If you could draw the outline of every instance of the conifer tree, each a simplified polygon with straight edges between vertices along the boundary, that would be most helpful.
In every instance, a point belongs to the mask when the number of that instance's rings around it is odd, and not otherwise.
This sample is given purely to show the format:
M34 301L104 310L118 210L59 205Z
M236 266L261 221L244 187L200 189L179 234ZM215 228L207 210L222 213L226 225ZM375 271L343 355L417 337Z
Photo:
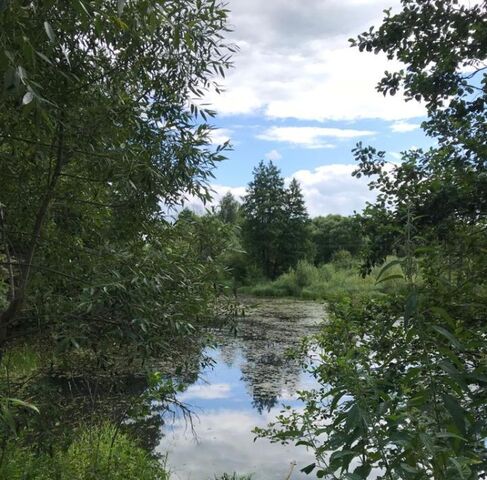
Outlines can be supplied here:
M309 240L310 232L310 224L309 219L300 185L297 180L293 178L286 193L287 201L285 209L286 224L287 224L285 235L281 238L284 267L294 267L300 259L304 258L310 250Z
M280 171L272 162L265 164L262 160L253 172L254 178L249 184L242 208L244 216L242 232L245 249L253 261L259 266L266 277L274 278L296 264L299 259L304 257L307 233L308 218L303 197L298 182L293 179L289 188L285 189L285 183Z
M230 224L236 224L238 217L240 206L239 202L235 198L229 190L222 198L219 203L218 208L218 215L221 220L225 223Z

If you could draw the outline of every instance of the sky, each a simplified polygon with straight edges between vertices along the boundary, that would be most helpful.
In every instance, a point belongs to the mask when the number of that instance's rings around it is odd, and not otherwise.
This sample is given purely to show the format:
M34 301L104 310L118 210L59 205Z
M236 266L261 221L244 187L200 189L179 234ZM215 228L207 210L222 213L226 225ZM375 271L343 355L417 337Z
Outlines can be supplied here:
M234 150L227 153L228 159L217 167L213 185L215 203L229 190L238 198L245 194L245 188L252 177L252 170L262 160L272 160L280 169L287 181L294 177L300 182L308 210L312 217L334 213L346 215L361 211L367 201L373 201L375 193L368 191L367 180L353 178L351 174L355 167L351 149L360 141L388 152L387 157L391 162L397 162L401 151L429 146L431 142L419 128L425 114L424 106L416 102L405 102L401 95L385 97L374 89L384 71L398 69L398 64L380 55L360 52L349 46L348 39L366 30L372 25L380 26L384 8L398 9L399 0L229 0L230 24L233 30L228 39L240 48L234 59L234 66L222 83L225 93L208 95L208 100L217 112L212 140L216 145L230 138Z

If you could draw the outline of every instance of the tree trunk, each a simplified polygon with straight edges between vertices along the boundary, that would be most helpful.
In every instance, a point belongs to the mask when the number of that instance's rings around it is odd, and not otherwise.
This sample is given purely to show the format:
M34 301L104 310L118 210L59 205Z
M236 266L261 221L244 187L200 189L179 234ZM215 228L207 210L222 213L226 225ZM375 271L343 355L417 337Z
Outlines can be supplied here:
M63 116L61 116L57 138L57 146L56 161L54 170L48 182L47 188L36 214L34 225L28 250L25 259L20 268L19 284L11 293L11 297L8 306L0 315L0 360L2 353L3 347L7 339L9 327L18 316L22 309L25 300L31 273L32 265L37 246L42 232L43 225L47 216L48 211L53 198L58 181L65 163L64 140L64 133Z

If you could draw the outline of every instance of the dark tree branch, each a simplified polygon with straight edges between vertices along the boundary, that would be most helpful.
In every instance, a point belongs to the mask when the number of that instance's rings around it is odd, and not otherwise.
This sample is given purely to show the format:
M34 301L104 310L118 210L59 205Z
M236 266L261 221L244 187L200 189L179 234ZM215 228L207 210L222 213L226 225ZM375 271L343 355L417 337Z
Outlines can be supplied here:
M0 315L0 349L5 342L9 325L18 315L21 310L24 303L29 282L34 257L41 234L43 225L53 198L57 184L61 174L62 169L66 162L64 140L64 118L61 114L57 137L57 144L56 163L45 193L37 212L29 246L25 259L25 263L21 265L20 274L20 281L14 297L10 302L7 308Z

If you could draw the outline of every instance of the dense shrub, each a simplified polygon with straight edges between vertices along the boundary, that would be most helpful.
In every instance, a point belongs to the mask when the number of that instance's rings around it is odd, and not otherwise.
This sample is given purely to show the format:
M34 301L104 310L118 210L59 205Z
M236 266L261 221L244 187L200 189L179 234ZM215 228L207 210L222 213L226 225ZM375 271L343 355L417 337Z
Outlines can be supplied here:
M20 447L18 443L14 445L8 445L0 470L0 478L12 480L124 480L128 479L147 480L166 480L170 477L159 461L150 455L127 436L122 433L117 433L115 426L106 425L99 428L81 429L73 443L65 450L60 447L50 454L37 452L31 447Z
M337 251L333 254L331 262L338 269L350 269L353 264L353 258L351 254L348 250L342 250Z
M379 283L375 282L381 268L375 269L370 276L364 278L358 274L358 268L354 264L349 252L343 251L337 252L336 261L316 267L305 261L300 261L295 269L291 269L273 281L265 283L259 283L251 287L240 289L241 293L251 294L257 296L278 297L289 296L312 300L320 300L333 301L352 296L380 296L384 293L392 290L397 291L405 283L400 279L393 279ZM397 272L394 268L391 272Z

